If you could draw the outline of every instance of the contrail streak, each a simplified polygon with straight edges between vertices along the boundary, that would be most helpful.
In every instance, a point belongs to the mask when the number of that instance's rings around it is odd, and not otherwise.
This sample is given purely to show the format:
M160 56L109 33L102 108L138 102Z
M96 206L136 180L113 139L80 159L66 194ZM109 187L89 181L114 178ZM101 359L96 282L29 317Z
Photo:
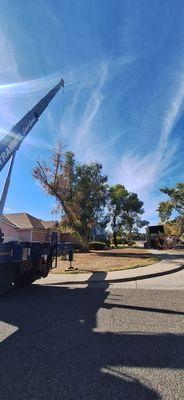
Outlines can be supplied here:
M59 72L49 75L36 79L25 81L13 83L4 84L0 85L0 97L16 97L23 96L29 94L41 92L44 89L48 89L50 85L51 86L55 84L61 76L61 72Z

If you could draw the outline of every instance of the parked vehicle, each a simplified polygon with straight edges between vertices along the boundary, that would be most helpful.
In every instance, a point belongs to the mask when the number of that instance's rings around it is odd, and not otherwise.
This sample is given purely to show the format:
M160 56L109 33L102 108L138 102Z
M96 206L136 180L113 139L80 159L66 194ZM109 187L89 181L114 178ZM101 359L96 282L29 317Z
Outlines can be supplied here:
M154 226L149 226L146 230L146 242L144 243L144 247L146 248L163 249L167 249L172 248L172 240L166 236L164 225L156 225Z
M12 285L21 286L27 285L42 277L46 277L50 269L57 265L57 255L58 249L57 234L53 234L45 243L37 242L22 242L15 239L5 243L3 233L0 229L0 294L4 293L10 289ZM42 99L13 127L11 131L4 136L0 141L0 171L3 169L7 162L11 159L10 166L0 202L0 218L2 217L9 186L16 153L24 139L32 128L37 122L40 116L47 107L50 102L64 84L63 78L59 83ZM62 251L68 254L69 260L71 262L73 258L73 252L71 244L62 244L60 251Z

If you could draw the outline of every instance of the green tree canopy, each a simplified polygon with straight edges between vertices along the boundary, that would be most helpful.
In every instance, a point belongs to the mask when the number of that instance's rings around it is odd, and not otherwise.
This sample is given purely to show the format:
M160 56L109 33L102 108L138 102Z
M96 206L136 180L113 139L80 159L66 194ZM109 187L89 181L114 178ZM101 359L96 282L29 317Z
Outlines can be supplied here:
M123 222L122 219L122 215L124 210L128 195L128 192L123 185L118 184L109 188L108 197L108 206L110 221L111 227L113 234L113 238L115 246L117 245L117 239L118 231L119 231L121 227Z
M132 233L135 229L140 228L149 224L149 222L145 220L142 220L141 217L144 212L143 206L143 202L139 199L137 194L135 193L129 193L127 200L126 206L123 215L123 223L129 234L129 235L131 239Z
M172 211L176 211L179 215L184 215L184 183L177 183L176 186L177 187L169 188L166 187L159 190L165 194L169 197L169 200L165 202L161 202L158 209L160 217L161 217L163 221L170 218Z
M171 202L170 201L166 201L164 202L160 202L157 212L158 210L159 214L159 215L162 222L168 221L171 215L173 210L173 206Z
M182 234L182 227L180 219L176 218L178 219L176 219L172 221L167 221L164 225L165 231L167 236L175 236L180 237Z
M144 213L143 206L143 202L139 200L137 194L133 193L129 193L126 188L122 185L114 185L109 189L108 200L108 206L114 242L115 246L117 244L117 240L116 240L118 233L123 226L129 232L130 238L133 230L137 227L140 228L144 226L144 225L148 225L148 222L141 219L141 215Z
M71 152L65 152L64 155L60 146L54 152L49 162L39 162L33 172L33 176L41 185L47 193L55 197L58 206L64 213L63 223L68 226L80 237L86 248L88 247L88 237L92 228L100 218L106 202L107 183L107 177L102 174L102 165L99 163L94 163L86 164L77 162L73 153Z
M177 213L177 217L174 218L174 222L178 224L179 223L181 229L181 233L183 233L184 231L184 183L177 183L175 187L171 188L167 188L167 187L160 189L160 191L168 196L168 200L164 202L160 202L158 209L159 216L162 222L164 222L169 221L171 217L172 219L173 213L174 211L176 216Z

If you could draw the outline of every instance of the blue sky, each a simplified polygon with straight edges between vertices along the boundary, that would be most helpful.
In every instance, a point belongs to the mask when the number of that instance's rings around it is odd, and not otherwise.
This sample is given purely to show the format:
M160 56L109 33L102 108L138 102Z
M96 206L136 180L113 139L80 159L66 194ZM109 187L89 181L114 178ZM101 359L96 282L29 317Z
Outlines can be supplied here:
M121 183L131 191L136 192L144 202L145 218L154 223L159 222L156 210L158 202L165 197L159 192L159 188L166 185L171 186L184 179L183 162L184 141L183 137L184 79L184 2L176 0L76 0L48 1L0 0L0 122L1 134L15 124L62 76L66 83L64 92L58 94L23 143L17 155L5 212L27 212L43 219L52 219L51 211L55 203L54 199L45 195L37 183L32 180L32 170L37 160L47 159L54 145L59 141L75 153L78 160L87 162L94 161L101 161L111 184ZM2 171L0 179L1 186L6 172Z

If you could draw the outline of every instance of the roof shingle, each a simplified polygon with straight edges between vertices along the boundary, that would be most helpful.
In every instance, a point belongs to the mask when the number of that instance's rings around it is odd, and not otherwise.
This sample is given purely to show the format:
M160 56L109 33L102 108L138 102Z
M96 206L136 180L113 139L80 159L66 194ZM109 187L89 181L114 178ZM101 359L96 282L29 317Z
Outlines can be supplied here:
M23 229L38 229L45 230L45 227L40 220L31 215L27 213L15 213L13 214L5 214L5 218L9 220L12 223L18 228Z
M48 229L56 229L58 225L58 221L45 221L43 220L41 221L45 228Z

